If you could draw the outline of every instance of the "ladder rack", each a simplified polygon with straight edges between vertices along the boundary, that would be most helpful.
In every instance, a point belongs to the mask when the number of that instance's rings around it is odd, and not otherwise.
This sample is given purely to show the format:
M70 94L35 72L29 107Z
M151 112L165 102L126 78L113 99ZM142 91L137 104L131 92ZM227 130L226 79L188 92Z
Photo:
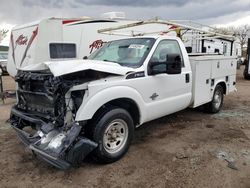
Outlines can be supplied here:
M197 32L197 40L207 39L220 38L232 41L232 43L235 39L235 36L223 34L215 31L215 28L201 24L195 22L184 20L177 21L153 19L154 20L150 20L140 21L136 22L108 28L98 30L98 33L106 34L111 35L132 36L132 37L137 36L142 36L150 34L163 34L168 33L172 31L175 31L178 37L182 38L183 35L188 31L193 31ZM131 28L139 26L147 25L149 24L161 24L170 26L170 28L166 30L161 31L157 31L143 32L139 33L135 31L131 30L130 33L126 33L116 32L119 30ZM190 24L184 24L179 22L187 22Z

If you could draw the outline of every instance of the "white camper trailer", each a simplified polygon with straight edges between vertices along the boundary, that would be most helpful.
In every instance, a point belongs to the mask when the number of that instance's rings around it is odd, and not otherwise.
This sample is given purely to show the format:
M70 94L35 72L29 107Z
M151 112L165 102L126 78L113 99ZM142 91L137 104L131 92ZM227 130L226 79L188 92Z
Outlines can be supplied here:
M81 60L84 56L88 56L94 49L101 47L104 41L113 39L115 37L101 34L97 36L96 30L108 25L116 24L116 21L108 20L95 20L86 18L80 19L69 19L50 18L17 27L12 30L10 44L8 63L8 70L11 76L16 76L17 69L28 68L32 69L36 66L39 66L40 63L51 60L80 58Z
M26 70L33 69L41 70L41 64L46 61L50 61L66 59L82 59L86 56L88 56L95 50L101 47L107 41L124 38L131 34L129 30L124 30L123 36L119 35L110 35L98 33L97 30L104 28L136 22L134 21L125 20L118 17L120 19L101 19L79 18L64 19L62 18L49 18L24 25L15 27L12 31L11 36L8 60L8 71L10 75L15 76L18 69L25 69ZM145 26L140 26L139 30L133 31L133 34L140 33L144 31L148 31L152 29L152 25ZM154 29L158 31L169 29L165 26L159 25L154 25ZM175 35L174 31L171 35Z

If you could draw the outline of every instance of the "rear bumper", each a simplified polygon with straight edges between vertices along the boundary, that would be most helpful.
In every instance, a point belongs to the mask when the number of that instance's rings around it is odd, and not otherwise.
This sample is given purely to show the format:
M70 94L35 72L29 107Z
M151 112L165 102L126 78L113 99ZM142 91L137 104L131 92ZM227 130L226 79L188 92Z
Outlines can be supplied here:
M13 107L11 111L11 126L16 132L18 136L25 145L42 160L60 169L64 170L70 168L71 166L75 166L79 165L82 160L93 150L97 147L97 144L87 138L81 137L79 135L81 128L78 124L73 124L71 129L65 133L61 130L51 129L46 133L42 133L42 128L35 134L31 134L23 130L18 123L17 119L20 120L20 119L28 121L34 123L40 127L48 127L49 125L42 121L33 117L31 117ZM61 136L64 135L64 139L56 146L50 147L58 136ZM47 139L52 132L52 136L50 140ZM46 136L47 138L46 143L43 143ZM58 144L58 141L55 143Z

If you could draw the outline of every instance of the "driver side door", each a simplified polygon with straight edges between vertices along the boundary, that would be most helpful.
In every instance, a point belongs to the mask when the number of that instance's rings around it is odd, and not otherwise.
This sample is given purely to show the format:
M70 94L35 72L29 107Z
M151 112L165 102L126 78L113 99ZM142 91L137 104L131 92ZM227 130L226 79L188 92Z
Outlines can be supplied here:
M159 42L150 60L149 64L161 63L153 68L157 70L157 74L151 75L146 76L145 83L146 81L146 90L148 90L143 92L149 96L144 96L146 100L147 121L157 118L179 111L188 107L192 97L191 93L191 89L192 85L190 76L192 71L186 71L183 58L179 44L177 40L166 39ZM178 54L181 56L182 66L182 70L180 74L166 74L166 66L165 61L167 64L167 54ZM148 64L148 73L151 67Z

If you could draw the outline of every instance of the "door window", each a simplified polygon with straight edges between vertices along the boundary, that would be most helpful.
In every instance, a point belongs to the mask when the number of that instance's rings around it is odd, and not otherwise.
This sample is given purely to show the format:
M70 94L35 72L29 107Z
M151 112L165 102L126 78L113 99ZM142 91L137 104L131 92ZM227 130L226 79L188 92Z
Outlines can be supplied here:
M177 41L175 40L164 40L159 43L150 60L151 63L162 63L167 61L167 55L170 54L179 54L181 58L182 67L184 67L184 64L182 55L180 47ZM166 68L166 64L161 64L156 66L153 68L157 70L157 72L165 72Z

